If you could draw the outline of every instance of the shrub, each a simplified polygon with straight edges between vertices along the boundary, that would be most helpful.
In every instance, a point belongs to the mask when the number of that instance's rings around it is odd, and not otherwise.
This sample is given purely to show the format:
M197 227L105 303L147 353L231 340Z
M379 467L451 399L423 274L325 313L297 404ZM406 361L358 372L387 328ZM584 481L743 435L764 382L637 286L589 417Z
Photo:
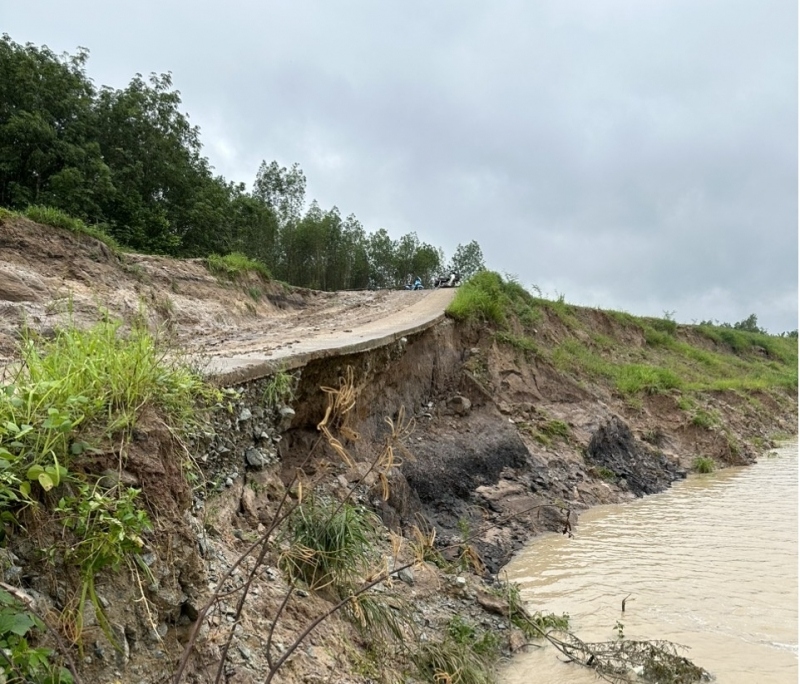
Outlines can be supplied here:
M712 458L701 456L695 459L693 463L693 470L698 473L711 473L715 468L715 464Z
M212 254L206 259L206 263L209 270L216 275L223 277L229 280L234 280L241 276L252 272L258 274L267 280L271 280L271 274L266 265L258 261L254 260L239 252L235 252L223 256Z

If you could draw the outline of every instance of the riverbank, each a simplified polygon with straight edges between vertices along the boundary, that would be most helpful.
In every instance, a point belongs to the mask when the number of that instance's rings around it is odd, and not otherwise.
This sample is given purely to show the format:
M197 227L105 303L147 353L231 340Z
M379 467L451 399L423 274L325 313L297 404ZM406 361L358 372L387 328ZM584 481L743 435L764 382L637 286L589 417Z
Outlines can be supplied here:
M36 638L55 649L85 682L310 682L425 681L467 666L478 682L488 682L499 658L520 648L526 638L515 592L492 577L515 551L540 531L570 532L581 509L659 492L700 464L719 467L750 462L775 436L797 431L797 341L633 316L538 299L489 272L461 290L446 320L374 347L310 359L294 371L228 381L185 374L178 348L191 335L190 352L200 350L217 317L226 330L208 335L208 350L259 348L258 330L271 325L287 334L281 346L298 344L292 330L363 322L404 293L325 295L287 289L250 272L216 277L201 263L113 255L88 239L15 224L10 234L26 289L7 302L1 349L10 356L29 308L30 345L43 353L90 349L89 360L49 362L50 379L19 377L2 399L14 418L22 397L89 376L62 371L90 363L96 384L69 392L58 407L44 402L12 424L35 427L22 442L3 433L3 446L14 451L12 492L30 504L6 501L6 510L21 517L8 525L4 581L31 600L50 628ZM92 278L80 277L74 319L59 314L72 300L51 286L66 267L65 277L101 272L98 293L120 288L108 301L120 322L102 322L94 337L109 345L102 354L80 336L105 313L91 311ZM140 399L125 391L109 397L103 388L128 388L142 367L126 344L151 349L153 384ZM123 540L104 550L104 562L87 576L81 538ZM21 448L40 431L61 435L30 469ZM325 546L329 523L345 513L333 550ZM132 366L95 363L131 357ZM124 535L106 536L121 521ZM87 419L81 405L99 411Z

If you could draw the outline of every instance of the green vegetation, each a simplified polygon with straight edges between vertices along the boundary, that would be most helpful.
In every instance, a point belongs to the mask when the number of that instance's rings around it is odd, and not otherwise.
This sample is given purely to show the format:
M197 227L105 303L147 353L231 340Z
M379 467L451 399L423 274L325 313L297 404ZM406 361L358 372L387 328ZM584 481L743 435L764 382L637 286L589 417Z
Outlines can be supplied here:
M718 420L713 414L703 409L698 409L692 417L691 422L693 425L707 429L710 429L717 424Z
M82 48L74 55L59 56L46 47L16 44L7 34L0 39L0 130L0 207L23 212L35 221L95 236L117 250L119 245L141 252L193 258L238 253L262 265L280 281L325 290L401 287L410 275L421 277L426 286L437 273L454 268L467 277L483 268L483 254L476 242L458 246L449 265L440 249L420 241L413 231L395 240L383 228L369 234L353 214L343 218L336 206L324 211L316 202L306 203L306 177L297 164L288 168L264 160L256 174L251 189L216 175L203 153L199 129L191 124L169 74L133 77L125 88L97 87L87 73L89 51Z
M9 531L19 528L20 514L33 507L37 515L25 518L40 526L56 520L61 527L63 542L50 547L46 553L51 562L77 567L82 582L72 607L76 641L81 638L84 603L92 601L99 623L112 643L116 643L94 589L95 574L104 568L117 569L124 563L130 567L143 546L142 536L152 529L148 514L137 505L138 490L119 484L101 487L99 475L91 475L91 456L99 446L123 449L139 416L147 407L154 407L165 421L180 431L196 424L195 407L199 398L213 399L217 395L179 361L168 359L155 338L143 324L135 323L124 335L119 322L107 318L85 331L69 326L58 331L53 339L43 340L28 332L20 347L21 360L12 383L0 386L0 517Z
M501 580L498 588L492 592L505 599L508 605L510 623L522 631L528 639L539 639L551 631L567 631L569 627L569 616L566 612L560 616L550 613L543 613L538 611L531 615L527 611L522 603L519 584Z
M113 252L118 253L122 251L122 247L116 239L110 235L101 227L88 225L81 220L70 216L58 208L32 205L27 207L23 213L25 217L40 224L63 228L77 234L82 234L90 236L106 244Z
M592 469L597 476L604 480L608 482L616 482L617 478L616 474L610 469L606 467L602 466L594 466Z
M0 681L9 683L36 682L44 684L72 684L73 678L68 670L55 662L57 658L51 649L42 647L33 647L29 644L28 639L45 630L45 626L39 618L24 607L21 603L5 590L0 589L0 648L4 654L0 662Z
M564 421L558 420L548 420L538 424L532 429L532 433L535 439L545 446L551 445L554 439L568 440L570 435L569 427Z
M288 524L287 539L290 547L281 556L281 566L291 579L301 579L314 590L330 587L338 593L349 591L356 580L360 579L375 555L375 550L377 523L375 517L363 508L347 502L341 503L313 496L301 503L293 512Z
M440 641L422 643L411 654L411 658L422 681L447 681L462 684L494 684L494 667L502 652L501 640L496 634L483 629L455 615L447 625L445 637Z
M693 470L698 473L708 473L712 472L715 468L714 460L708 457L700 456L695 459L693 463Z
M557 302L535 297L514 280L505 280L497 273L482 270L462 286L448 309L448 314L460 321L479 321L493 325L497 342L529 354L580 380L587 378L607 385L631 405L641 407L641 397L650 394L675 393L680 410L693 411L696 405L691 395L702 392L726 390L743 393L757 391L782 390L796 391L798 375L797 337L791 335L771 336L756 327L754 316L733 326L704 323L697 326L678 325L668 311L663 318L638 318L623 312L607 312L571 306L559 298ZM713 423L701 411L693 415L694 424L710 427ZM546 316L551 330L546 339L541 339L537 330ZM598 317L606 321L607 326L601 335L595 327ZM631 344L631 335L640 336L644 344ZM549 437L542 432L542 441Z
M650 365L631 364L620 366L616 374L616 387L622 395L633 395L643 392L649 394L662 393L681 386L681 381L677 374L671 370Z
M531 337L525 336L518 336L502 330L495 333L495 337L498 342L504 343L534 357L542 357L543 353L538 345Z
M234 252L223 256L213 254L206 258L206 262L209 269L212 273L230 280L234 280L249 273L257 273L266 280L271 280L271 274L268 268L261 262L254 260L239 252Z
M277 407L289 403L293 400L297 382L296 377L289 373L284 371L280 371L271 376L264 390L263 398L265 403L271 407Z

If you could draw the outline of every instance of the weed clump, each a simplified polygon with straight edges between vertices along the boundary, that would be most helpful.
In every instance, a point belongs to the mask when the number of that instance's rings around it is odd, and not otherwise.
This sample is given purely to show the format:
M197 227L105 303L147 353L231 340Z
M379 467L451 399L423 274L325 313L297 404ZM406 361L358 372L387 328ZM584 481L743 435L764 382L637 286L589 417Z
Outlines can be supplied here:
M206 264L209 270L216 275L224 278L228 280L234 280L249 273L255 273L267 280L271 280L272 276L267 266L261 262L254 260L239 252L235 252L222 256L215 254L210 255L206 260Z
M360 507L347 502L341 503L312 495L295 508L289 520L287 536L289 547L281 557L281 567L292 580L302 579L312 590L319 590L330 586L338 593L347 592L357 580L361 578L374 558L375 552L377 522L372 514Z
M100 486L101 480L83 454L95 452L112 438L123 452L137 419L147 407L152 407L178 432L195 424L197 399L217 396L199 376L175 359L169 359L144 324L136 323L123 335L120 322L107 318L85 331L71 325L58 331L53 339L45 340L27 331L19 350L21 359L11 383L0 386L0 520L13 530L23 509L37 508L37 524L56 523L63 528L64 543L53 545L46 554L52 564L77 568L81 585L76 598L67 610L73 611L74 640L80 643L84 603L93 603L99 624L112 644L117 645L94 588L95 575L105 568L116 569L126 563L131 569L144 544L142 536L152 529L148 514L137 505L138 490L119 483L109 488Z
M715 468L715 464L712 458L703 456L699 456L694 460L692 468L695 472L704 474L713 472Z
M496 634L480 628L458 616L454 616L447 625L445 637L441 641L421 643L411 654L411 659L416 667L418 674L423 681L457 682L461 684L492 684L494 667L502 652L501 640Z

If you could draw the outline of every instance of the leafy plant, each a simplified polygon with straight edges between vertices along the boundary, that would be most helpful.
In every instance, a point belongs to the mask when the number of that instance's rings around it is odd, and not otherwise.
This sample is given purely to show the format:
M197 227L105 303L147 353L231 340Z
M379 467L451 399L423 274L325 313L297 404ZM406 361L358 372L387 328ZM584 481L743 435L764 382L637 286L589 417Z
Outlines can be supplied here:
M2 653L0 660L0 681L10 684L33 682L44 684L72 684L73 678L69 670L55 662L55 654L51 649L42 647L32 647L28 640L35 630L43 631L46 627L37 616L27 610L21 603L5 590L0 589L0 649Z
M75 564L80 568L81 588L76 611L76 638L80 639L82 632L83 608L88 599L93 604L98 620L110 642L118 647L95 590L95 577L101 570L108 568L115 570L133 555L140 553L144 543L141 536L153 529L146 511L136 508L135 502L140 490L132 488L125 488L113 494L103 493L96 484L93 488L84 484L78 486L78 495L60 499L55 511L63 516L63 525L75 534L75 542L64 551L64 560Z
M461 645L468 647L478 655L487 657L491 661L497 660L502 650L502 640L496 633L480 628L472 622L458 615L454 615L446 626L446 636Z

